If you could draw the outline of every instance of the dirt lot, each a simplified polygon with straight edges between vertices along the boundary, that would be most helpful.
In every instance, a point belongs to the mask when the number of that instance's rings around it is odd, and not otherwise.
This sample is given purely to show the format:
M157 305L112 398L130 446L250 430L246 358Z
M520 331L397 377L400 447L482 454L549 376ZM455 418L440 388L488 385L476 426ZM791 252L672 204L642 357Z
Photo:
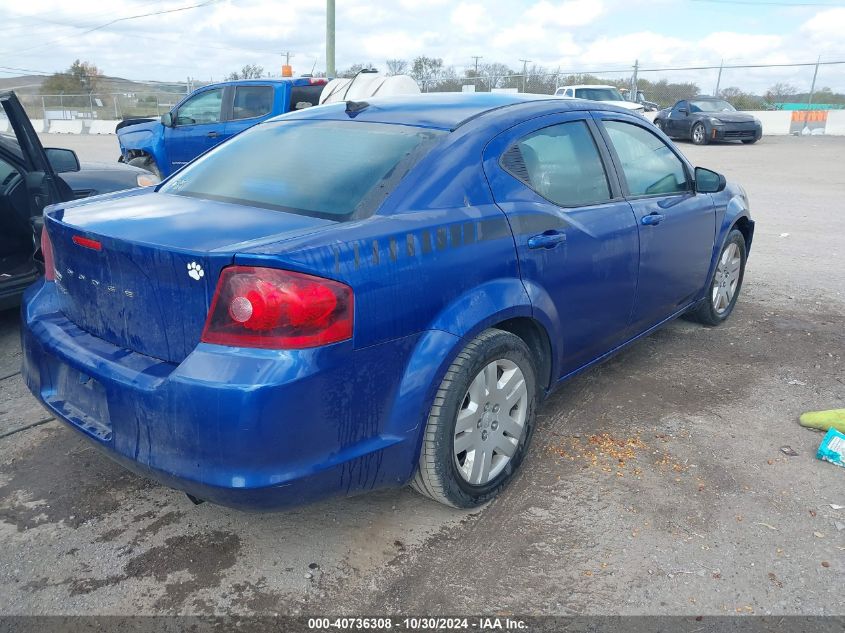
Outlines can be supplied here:
M770 138L754 146L681 146L695 163L716 169L747 186L758 228L739 306L728 325L711 330L680 320L560 389L544 404L533 450L520 475L498 500L473 514L445 509L406 489L328 502L281 514L252 515L209 505L194 506L182 495L125 472L54 420L26 392L19 375L18 316L0 314L0 432L0 614L320 613L713 614L845 614L845 510L833 510L829 504L845 504L845 470L814 459L822 435L797 426L797 415L805 410L845 406L845 253L844 176L845 138ZM76 148L84 160L112 160L117 155L114 137L53 137L44 144ZM790 445L799 455L787 458L779 447Z

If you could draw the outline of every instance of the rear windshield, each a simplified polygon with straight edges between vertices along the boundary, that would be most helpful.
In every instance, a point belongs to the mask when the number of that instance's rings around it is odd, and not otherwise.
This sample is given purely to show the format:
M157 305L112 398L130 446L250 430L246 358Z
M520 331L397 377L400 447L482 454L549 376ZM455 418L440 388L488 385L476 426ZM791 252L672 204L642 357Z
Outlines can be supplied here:
M280 121L255 126L186 167L160 188L162 192L260 207L341 221L365 217L373 213L397 184L445 132L408 126L346 121Z
M624 99L621 94L614 88L586 88L582 89L576 89L575 94L576 97L589 100L602 101L623 101Z

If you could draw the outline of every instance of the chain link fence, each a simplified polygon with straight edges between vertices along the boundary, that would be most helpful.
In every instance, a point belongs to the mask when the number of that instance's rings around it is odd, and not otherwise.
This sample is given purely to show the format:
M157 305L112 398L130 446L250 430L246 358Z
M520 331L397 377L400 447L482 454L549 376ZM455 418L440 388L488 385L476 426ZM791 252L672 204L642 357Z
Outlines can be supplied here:
M489 74L472 66L465 67L460 75L452 67L432 76L416 78L424 92L466 90L481 92L503 90L552 95L558 87L582 84L607 84L622 89L628 98L637 97L633 90L640 92L639 98L662 108L668 107L680 100L702 95L716 95L726 99L740 110L845 109L845 61L821 61L817 63L766 65L754 64L667 68L640 67L637 63L626 69L611 70L553 71L536 67L528 69L523 73Z
M107 120L120 120L147 117L157 117L169 111L187 93L161 92L69 94L50 95L32 94L18 94L19 98L30 119L50 121L59 120L82 120L86 121Z

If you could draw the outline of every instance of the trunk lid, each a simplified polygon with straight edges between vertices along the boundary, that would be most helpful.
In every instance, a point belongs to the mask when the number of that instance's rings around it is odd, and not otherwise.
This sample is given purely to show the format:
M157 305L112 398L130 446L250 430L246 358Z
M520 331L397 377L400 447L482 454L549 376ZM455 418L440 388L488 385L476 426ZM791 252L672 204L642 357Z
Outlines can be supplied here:
M120 347L174 363L181 362L198 344L221 269L230 264L237 251L308 234L335 224L331 221L270 210L147 191L138 190L83 204L71 204L48 210L46 223L53 247L60 308L67 318L88 332Z

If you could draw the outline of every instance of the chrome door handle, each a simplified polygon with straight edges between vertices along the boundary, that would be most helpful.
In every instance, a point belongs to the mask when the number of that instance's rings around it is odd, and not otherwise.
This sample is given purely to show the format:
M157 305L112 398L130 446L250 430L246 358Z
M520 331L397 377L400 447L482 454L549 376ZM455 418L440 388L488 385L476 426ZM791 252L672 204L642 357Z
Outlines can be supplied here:
M555 248L559 244L566 241L566 234L555 230L550 230L541 234L530 237L527 243L529 249L536 249L540 248L549 249Z
M641 224L646 225L656 225L665 219L665 215L654 212L641 218Z

